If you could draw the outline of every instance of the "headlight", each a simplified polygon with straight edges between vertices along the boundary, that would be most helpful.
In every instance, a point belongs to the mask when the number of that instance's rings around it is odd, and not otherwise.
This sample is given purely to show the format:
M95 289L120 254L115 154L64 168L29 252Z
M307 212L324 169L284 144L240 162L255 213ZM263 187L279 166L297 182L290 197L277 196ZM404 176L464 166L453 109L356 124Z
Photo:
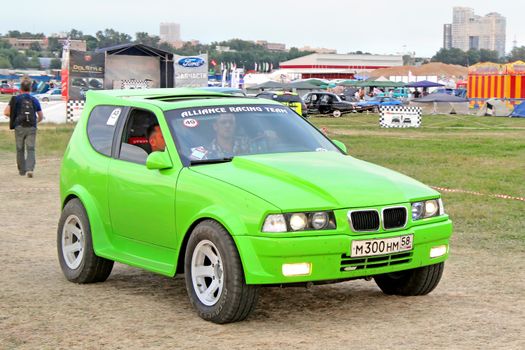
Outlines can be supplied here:
M283 214L273 214L272 215L268 215L268 216L265 221L263 227L263 232L287 232L287 226L286 221Z
M425 218L428 218L441 215L444 215L444 210L443 205L441 199L434 199L430 200L412 203L412 219L413 221Z
M263 224L262 232L270 232L274 233L283 232L292 232L301 231L318 230L335 229L336 227L334 214L332 211L324 212L291 213L283 214L272 214L268 215Z
M296 213L291 215L289 220L290 226L293 231L301 231L305 229L307 225L308 221L307 216L303 213Z
M329 222L329 218L327 213L325 212L316 212L318 213L313 213L311 216L311 227L317 230L325 228L326 226Z

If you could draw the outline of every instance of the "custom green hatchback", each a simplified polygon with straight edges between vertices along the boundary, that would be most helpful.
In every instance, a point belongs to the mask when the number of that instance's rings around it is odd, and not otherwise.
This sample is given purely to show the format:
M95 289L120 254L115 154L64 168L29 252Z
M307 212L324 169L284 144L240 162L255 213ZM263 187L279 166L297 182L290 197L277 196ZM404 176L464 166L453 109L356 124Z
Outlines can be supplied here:
M431 292L439 283L448 254L452 227L438 192L406 176L347 155L344 144L330 139L292 110L273 101L232 96L190 89L89 91L85 108L71 138L63 159L60 182L62 213L58 227L57 243L59 263L67 279L77 283L101 282L107 279L115 261L149 270L167 276L183 273L191 303L202 318L219 324L244 320L255 308L259 288L264 285L313 284L372 278L385 294L422 295Z

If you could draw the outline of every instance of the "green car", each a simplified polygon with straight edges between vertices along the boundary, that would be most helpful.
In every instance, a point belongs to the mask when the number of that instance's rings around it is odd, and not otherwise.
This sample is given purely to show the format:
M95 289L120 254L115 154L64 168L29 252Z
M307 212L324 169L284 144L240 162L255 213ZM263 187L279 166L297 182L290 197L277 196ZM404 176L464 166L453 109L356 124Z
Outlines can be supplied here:
M306 120L278 102L189 89L89 91L84 112L74 131L63 158L60 182L62 210L57 233L58 258L66 279L78 283L102 282L107 279L116 261L172 277L177 273L184 274L190 302L203 319L218 323L234 322L245 319L255 307L260 286L305 285L373 278L383 293L398 295L422 295L431 292L439 283L448 254L452 227L438 192L406 176L347 155L344 144L328 138Z

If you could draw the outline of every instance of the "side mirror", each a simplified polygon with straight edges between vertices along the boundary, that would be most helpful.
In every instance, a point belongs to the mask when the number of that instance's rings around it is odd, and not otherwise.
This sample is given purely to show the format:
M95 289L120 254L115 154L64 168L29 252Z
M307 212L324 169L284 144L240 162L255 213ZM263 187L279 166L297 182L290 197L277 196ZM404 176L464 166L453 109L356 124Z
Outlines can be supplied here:
M333 143L341 150L346 154L347 154L347 150L346 146L343 142L336 140L332 140Z
M156 169L160 170L165 169L171 168L173 165L168 153L165 151L156 151L154 152L153 152L147 157L146 162L146 167L151 170Z

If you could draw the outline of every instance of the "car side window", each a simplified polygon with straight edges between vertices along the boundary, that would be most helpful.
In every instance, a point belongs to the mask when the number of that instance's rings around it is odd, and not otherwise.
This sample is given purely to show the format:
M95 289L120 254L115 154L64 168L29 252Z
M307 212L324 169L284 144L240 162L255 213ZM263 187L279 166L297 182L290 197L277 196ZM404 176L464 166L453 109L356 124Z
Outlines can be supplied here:
M87 133L89 141L95 150L100 153L107 156L111 156L111 154L113 139L116 126L116 121L120 115L121 109L120 107L112 106L96 106L90 113L87 125Z
M144 165L149 154L154 151L163 151L165 146L164 139L155 114L150 111L139 109L132 109L129 114L122 136L120 146L119 159Z

